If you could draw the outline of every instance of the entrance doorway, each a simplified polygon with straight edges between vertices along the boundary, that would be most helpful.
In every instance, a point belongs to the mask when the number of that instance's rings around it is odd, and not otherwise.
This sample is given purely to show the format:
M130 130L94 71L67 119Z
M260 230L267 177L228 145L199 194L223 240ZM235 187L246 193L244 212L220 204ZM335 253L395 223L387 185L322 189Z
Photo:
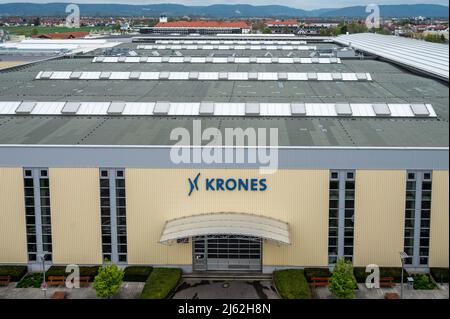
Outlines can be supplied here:
M255 237L235 235L210 235L204 236L193 237L193 265L194 271L262 271L262 242L261 238Z

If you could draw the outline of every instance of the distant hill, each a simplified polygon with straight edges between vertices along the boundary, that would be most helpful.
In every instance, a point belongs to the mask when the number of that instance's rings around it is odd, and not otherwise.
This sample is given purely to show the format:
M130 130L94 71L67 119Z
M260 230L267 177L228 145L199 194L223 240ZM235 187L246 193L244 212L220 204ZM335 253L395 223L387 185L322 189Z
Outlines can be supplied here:
M173 4L135 5L113 4L79 4L82 16L134 16L157 17L162 14L166 14L170 17L179 17L186 16L223 19L230 18L269 17L366 17L365 6L358 6L335 9L319 9L310 11L283 6L274 5L264 6L238 5L188 6ZM68 3L49 3L45 4L27 3L9 3L7 4L0 4L0 16L66 16L65 9ZM381 14L384 17L412 17L416 16L439 17L448 17L448 7L439 5L423 4L416 5L386 5L380 6Z

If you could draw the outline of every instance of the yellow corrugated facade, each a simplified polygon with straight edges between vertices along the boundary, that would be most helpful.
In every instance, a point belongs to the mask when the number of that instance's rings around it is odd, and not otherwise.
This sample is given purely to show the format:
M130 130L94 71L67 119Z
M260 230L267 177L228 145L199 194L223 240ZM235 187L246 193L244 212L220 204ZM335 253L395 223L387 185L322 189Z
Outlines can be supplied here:
M28 262L27 251L26 232L25 209L24 196L23 173L22 168L0 168L0 263L22 264Z
M430 237L429 267L449 267L449 175L448 171L439 170L433 172L432 192L431 230Z
M53 263L58 264L98 264L102 263L101 228L99 194L99 170L88 168L84 169L76 168L57 168L49 170L50 184L52 226L53 258Z
M377 170L357 170L356 177L354 240L354 266L366 266L370 264L377 264L380 266L400 266L399 252L403 250L404 239L405 199L406 172L390 170L386 171Z
M232 212L255 214L275 218L289 223L292 245L286 246L263 242L263 266L328 266L328 206L329 170L292 170L280 169L274 174L261 176L256 169L148 169L130 168L125 171L126 180L128 264L192 265L192 243L167 246L158 243L165 221L180 217L208 213ZM53 263L58 264L98 264L102 261L99 185L99 170L95 168L49 168L50 181L53 247ZM357 170L356 175L354 253L354 266L363 266L373 263L383 266L400 266L398 252L403 249L403 240L406 174L405 170ZM22 168L0 168L0 263L27 264L27 257ZM430 266L448 267L449 248L448 191L448 171L434 171L431 226ZM230 192L208 192L201 188L190 196L188 179L196 176L200 172L202 177L241 178L267 178L268 191L262 192L239 191Z

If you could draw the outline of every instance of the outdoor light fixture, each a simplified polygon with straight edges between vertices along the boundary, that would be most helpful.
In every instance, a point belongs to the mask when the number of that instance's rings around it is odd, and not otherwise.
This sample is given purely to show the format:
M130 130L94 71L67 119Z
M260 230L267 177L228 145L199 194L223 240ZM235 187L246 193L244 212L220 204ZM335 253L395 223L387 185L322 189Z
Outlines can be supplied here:
M403 284L404 264L406 259L410 257L403 251L401 251L400 253L399 251L401 262L402 267L401 276L401 299L403 299Z
M43 277L43 281L41 285L41 289L43 290L44 294L44 299L46 298L46 294L47 286L45 272L46 274L45 267L45 257L50 253L46 251L43 251L41 255L40 253L38 256L41 260L42 261Z

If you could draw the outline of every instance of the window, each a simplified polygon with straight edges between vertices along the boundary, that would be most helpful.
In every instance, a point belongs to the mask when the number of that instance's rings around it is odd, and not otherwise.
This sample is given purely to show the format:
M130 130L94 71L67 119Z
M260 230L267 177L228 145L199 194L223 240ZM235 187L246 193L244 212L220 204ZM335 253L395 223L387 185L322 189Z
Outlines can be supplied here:
M428 171L407 172L406 192L405 215L404 250L410 256L405 262L405 264L417 267L420 266L427 266L428 262L430 235L431 202L432 190L432 173Z
M52 261L52 245L50 195L50 188L48 176L48 169L24 169L24 193L26 229L28 256L29 262L39 262L38 256L47 251L46 260Z
M329 237L328 241L329 245L328 251L329 255L328 261L330 265L335 264L339 256L351 261L353 258L354 215L355 215L354 205L355 195L355 176L354 171L330 171L329 194L329 229L328 233Z
M127 263L127 241L126 218L126 201L125 178L125 172L121 169L100 169L100 192L101 214L102 236L103 259L118 263Z

